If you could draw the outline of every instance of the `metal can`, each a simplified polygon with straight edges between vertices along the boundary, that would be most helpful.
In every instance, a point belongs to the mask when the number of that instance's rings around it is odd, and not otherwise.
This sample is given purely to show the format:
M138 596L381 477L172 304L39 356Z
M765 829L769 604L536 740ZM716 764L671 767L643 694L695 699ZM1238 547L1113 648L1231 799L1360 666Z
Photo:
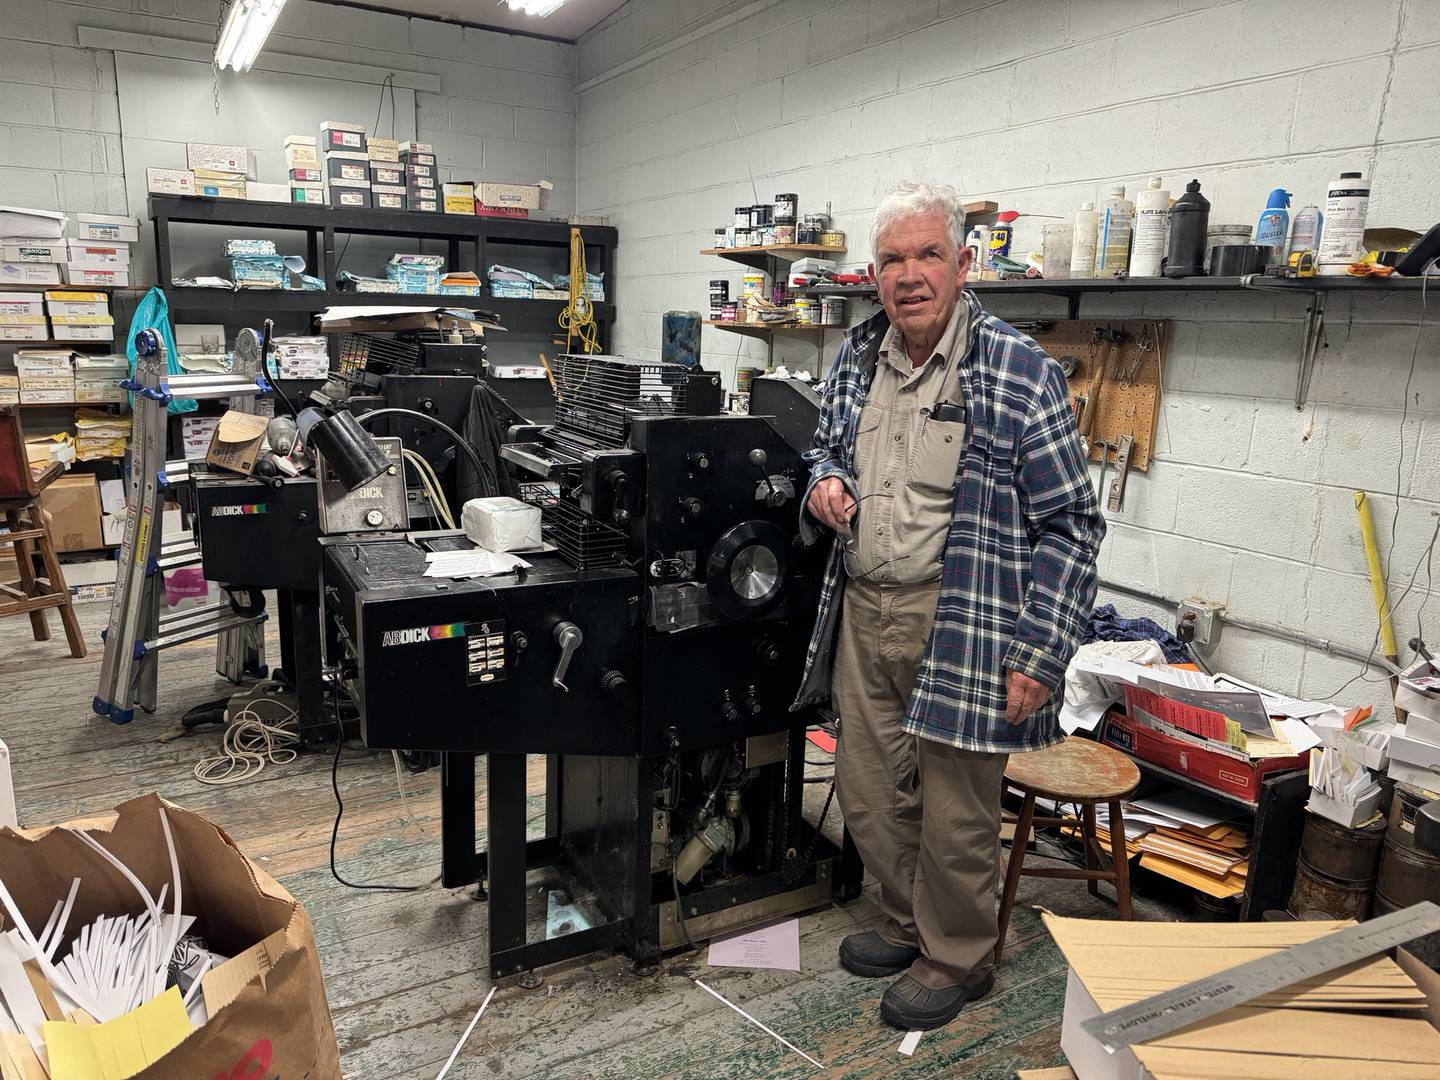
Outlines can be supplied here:
M736 230L749 229L751 222L750 207L736 207L734 211L734 217L733 224Z
M845 234L840 231L826 231L821 234L820 244L825 247L840 248L844 248L845 244Z
M789 245L796 243L796 226L792 225L785 225L777 224L775 227L776 238L775 243L778 245Z
M798 197L795 193L776 194L774 201L773 219L776 226L786 225L795 226L798 203Z
M726 248L728 241L729 229L723 227L714 229L714 238L713 247L717 249Z

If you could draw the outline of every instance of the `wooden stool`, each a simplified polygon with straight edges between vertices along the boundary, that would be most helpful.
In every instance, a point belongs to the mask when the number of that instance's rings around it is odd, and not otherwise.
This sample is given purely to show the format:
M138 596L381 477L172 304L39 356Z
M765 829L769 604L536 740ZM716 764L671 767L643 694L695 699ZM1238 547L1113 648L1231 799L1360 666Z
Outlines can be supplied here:
M999 961L1021 874L1051 878L1087 880L1090 893L1098 896L1098 880L1113 881L1120 918L1130 920L1131 912L1127 854L1121 800L1139 786L1140 772L1129 758L1115 750L1086 739L1068 736L1062 744L1045 749L1011 756L1005 771L1006 780L1024 794L1007 864L999 917L999 933L994 958ZM1024 854L1034 826L1080 826L1086 857L1085 869L1064 867L1024 868ZM1082 819L1035 816L1036 796L1079 805ZM1105 859L1096 835L1095 804L1103 801L1109 805L1110 869L1101 868Z
M85 657L86 648L39 501L40 494L64 469L59 462L40 470L30 469L18 414L13 407L0 408L0 513L8 530L0 542L12 545L19 575L16 581L0 583L0 618L28 613L35 641L47 641L50 635L45 610L58 607L72 657ZM39 573L34 561L40 559Z

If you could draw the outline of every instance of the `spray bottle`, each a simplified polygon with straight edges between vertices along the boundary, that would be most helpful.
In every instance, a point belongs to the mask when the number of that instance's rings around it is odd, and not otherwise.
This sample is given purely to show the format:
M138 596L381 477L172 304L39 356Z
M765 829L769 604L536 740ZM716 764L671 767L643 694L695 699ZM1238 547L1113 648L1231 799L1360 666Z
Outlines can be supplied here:
M1158 176L1151 176L1145 189L1138 192L1135 201L1134 241L1130 267L1130 277L1160 277L1162 260L1165 255L1168 230L1169 192L1161 187L1162 179Z
M1289 228L1288 208L1291 194L1282 188L1276 188L1269 193L1267 203L1258 220L1253 235L1254 244L1271 248L1266 260L1267 264L1282 261Z
M1285 255L1287 264L1291 254L1306 251L1316 251L1323 228L1324 216L1317 206L1309 205L1300 209L1295 216Z
M1135 209L1134 203L1125 197L1124 185L1117 185L1112 189L1111 197L1102 204L1097 243L1097 260L1095 276L1106 278L1125 274L1129 269L1130 245Z
M986 269L995 270L995 256L1008 257L1013 239L1013 223L1020 215L1018 211L1008 210L997 214L995 224L989 228L988 247L984 263Z
M1070 270L1071 278L1093 278L1095 274L1099 216L1092 201L1085 201L1075 216L1074 236L1072 247Z

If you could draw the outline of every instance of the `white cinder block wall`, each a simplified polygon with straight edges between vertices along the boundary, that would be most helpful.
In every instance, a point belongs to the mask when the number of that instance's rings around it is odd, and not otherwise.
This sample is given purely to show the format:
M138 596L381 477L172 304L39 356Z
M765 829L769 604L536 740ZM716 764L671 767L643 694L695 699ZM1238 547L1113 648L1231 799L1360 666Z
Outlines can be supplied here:
M933 178L1028 213L1067 215L1122 182L1132 194L1149 174L1161 174L1174 195L1194 176L1214 205L1212 223L1253 223L1271 187L1293 190L1296 207L1323 200L1326 181L1348 168L1374 178L1371 222L1425 229L1440 220L1440 106L1433 75L1440 60L1440 0L1378 0L1340 10L1292 0L756 0L748 2L633 0L579 42L577 163L579 209L611 214L620 230L617 346L629 355L658 355L660 314L670 308L706 309L708 278L739 279L739 266L696 254L737 205L753 203L750 169L762 201L781 191L799 192L803 210L830 203L855 261L867 257L869 219L879 198L900 179ZM1184 300L1101 297L1086 301L1080 316L1172 319L1157 458L1148 475L1132 474L1123 512L1110 515L1101 571L1106 579L1176 597L1195 595L1223 603L1235 614L1369 650L1376 624L1352 498L1357 489L1369 492L1395 599L1420 563L1440 511L1440 280L1417 338L1418 300L1333 299L1327 341L1302 412L1292 404L1304 304L1297 296L1215 294ZM1327 696L1360 671L1359 663L1268 636L1227 628L1214 660L1223 668L1290 692ZM1425 607L1428 573L1421 565L1417 585L1397 608L1396 632L1403 645L1420 624L1440 639L1440 596ZM737 362L764 364L761 344L706 328L705 357L731 377ZM1060 301L1028 298L994 307L1000 316L1065 315ZM1356 681L1336 701L1384 703L1384 685ZM1173 613L1107 592L1127 612L1172 621ZM1019 250L1039 247L1039 222L1020 220ZM776 354L789 362L814 357L814 350L787 343ZM1389 539L1397 484L1401 502L1393 551ZM1403 385L1419 345L1407 410Z
M555 183L551 206L566 213L574 208L574 45L337 5L290 0L265 50L373 66L382 74L392 68L438 74L442 91L416 94L418 138L433 143L444 178L529 182L548 175ZM0 7L0 203L82 212L144 215L146 207L126 204L125 168L113 52L79 47L79 27L92 27L207 43L214 42L221 0L4 0ZM343 119L373 123L379 94L378 86ZM275 149L290 129L283 114L274 117ZM208 81L192 90L202 100L212 93ZM222 96L228 82L245 76L221 75ZM264 175L261 180L280 182L284 175Z

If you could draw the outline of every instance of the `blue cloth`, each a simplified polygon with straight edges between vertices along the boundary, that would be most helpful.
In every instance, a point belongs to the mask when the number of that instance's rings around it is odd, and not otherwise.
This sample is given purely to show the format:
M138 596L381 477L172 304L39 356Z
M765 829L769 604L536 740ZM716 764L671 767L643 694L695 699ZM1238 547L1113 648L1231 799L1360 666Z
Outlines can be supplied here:
M1056 691L1086 628L1097 582L1096 558L1105 527L1088 474L1062 369L1036 342L985 312L967 291L959 302L968 305L970 346L963 366L970 425L955 484L955 507L947 538L936 617L902 725L905 732L970 751L1010 753L1042 748L1061 741L1058 691L1025 721L1012 726L1005 720L1005 671L1020 671ZM847 333L831 371L812 447L805 456L812 466L810 487L827 476L853 479L857 428L889 320L883 311ZM792 709L829 702L831 666L845 580L842 539L834 537L802 684ZM824 532L806 512L802 501L802 537Z
M143 330L152 329L157 331L165 348L167 363L167 372L171 375L181 375L185 373L178 360L178 353L170 322L167 302L163 291L158 287L152 287L140 301L133 316L126 341L126 349L131 379L135 375L138 359L135 343L136 336ZM198 403L191 399L171 399L166 410L172 415L192 412L198 410ZM132 411L134 408L134 393L129 394Z
M1153 640L1161 646L1166 662L1171 664L1190 663L1193 659L1188 646L1151 619L1145 618L1122 618L1113 604L1106 604L1095 609L1090 616L1083 643L1088 644L1098 641L1130 641Z

